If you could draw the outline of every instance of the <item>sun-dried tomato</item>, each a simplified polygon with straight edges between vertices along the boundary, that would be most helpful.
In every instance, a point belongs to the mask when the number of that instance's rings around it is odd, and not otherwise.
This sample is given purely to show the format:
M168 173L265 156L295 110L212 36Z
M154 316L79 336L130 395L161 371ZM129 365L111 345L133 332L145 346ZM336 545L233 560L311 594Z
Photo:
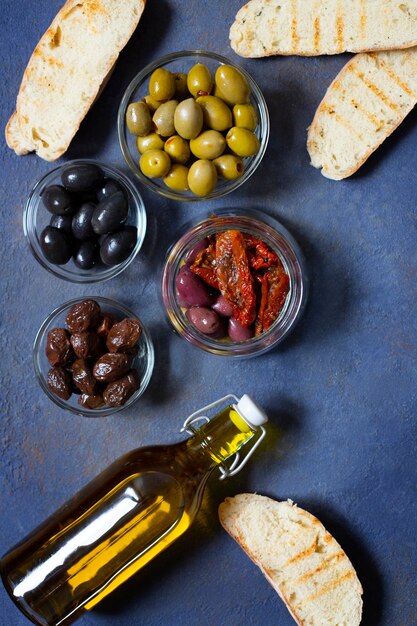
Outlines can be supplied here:
M212 287L219 289L216 273L216 257L215 259L216 250L214 241L210 241L208 247L201 251L193 264L190 268L192 272L199 276L202 280Z
M285 272L281 264L271 267L266 270L262 278L261 289L261 299L255 324L255 335L258 335L268 329L278 317L281 311L288 293L289 287L289 277Z
M254 322L256 315L256 297L254 287L254 281L250 270L244 237L240 231L234 230L229 230L219 234L216 239L216 274L219 288L222 294L233 307L233 315L243 326L248 327Z
M244 234L245 243L247 247L248 258L250 267L255 270L264 269L280 263L279 257L271 250L267 244L251 235Z

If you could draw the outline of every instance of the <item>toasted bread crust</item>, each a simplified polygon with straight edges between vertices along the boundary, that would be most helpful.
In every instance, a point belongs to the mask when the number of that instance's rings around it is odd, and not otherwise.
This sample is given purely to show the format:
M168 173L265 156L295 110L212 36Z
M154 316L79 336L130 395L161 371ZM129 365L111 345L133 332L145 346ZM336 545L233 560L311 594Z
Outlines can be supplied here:
M33 145L26 147L22 134L21 134L16 111L15 111L10 118L6 126L5 130L5 134L6 142L9 147L14 150L17 155L25 155L34 150L34 146Z

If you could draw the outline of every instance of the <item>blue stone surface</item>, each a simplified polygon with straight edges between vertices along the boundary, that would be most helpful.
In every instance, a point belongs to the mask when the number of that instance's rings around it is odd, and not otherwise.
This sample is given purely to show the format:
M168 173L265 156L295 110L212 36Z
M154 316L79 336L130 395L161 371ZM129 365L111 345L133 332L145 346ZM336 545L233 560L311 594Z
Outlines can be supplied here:
M356 568L364 588L364 626L416 626L416 366L417 360L416 259L417 119L415 110L351 180L331 182L311 167L305 146L306 130L328 85L349 57L238 59L228 45L228 30L241 1L150 0L137 31L121 55L107 88L86 118L62 161L80 157L96 158L127 171L118 144L116 129L117 106L128 83L141 68L162 54L183 49L205 49L222 53L249 70L264 92L271 116L271 140L262 164L249 182L224 200L191 204L169 202L141 188L149 217L148 235L138 259L119 277L98 286L76 286L49 275L32 257L22 233L22 209L33 183L53 166L35 156L18 157L1 141L1 291L0 550L3 554L118 456L135 446L177 441L182 420L195 409L227 393L250 393L270 414L269 438L242 473L221 483L211 478L200 514L191 530L140 574L78 622L85 625L210 626L290 626L294 620L258 570L218 524L217 507L223 497L244 491L260 492L278 499L290 498L319 517L345 549ZM311 276L311 292L305 314L291 337L277 349L256 359L234 361L201 353L174 334L168 326L160 299L161 267L165 252L182 223L223 207L258 208L276 217L290 230L303 249ZM118 416L90 420L63 412L44 396L33 373L31 349L38 327L51 310L69 298L99 295L117 298L133 308L151 330L156 348L156 368L149 388L137 405ZM3 129L14 105L23 71L33 49L62 3L58 0L3 0L1 7L1 38L0 125ZM0 588L0 626L23 626L28 623Z

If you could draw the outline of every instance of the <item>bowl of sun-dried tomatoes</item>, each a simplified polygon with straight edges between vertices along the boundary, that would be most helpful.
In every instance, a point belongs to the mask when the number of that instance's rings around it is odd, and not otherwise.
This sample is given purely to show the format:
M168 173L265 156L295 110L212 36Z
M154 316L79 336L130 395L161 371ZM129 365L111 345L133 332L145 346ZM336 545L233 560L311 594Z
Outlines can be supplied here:
M103 297L86 298L67 301L50 313L41 326L35 339L33 353L34 368L40 385L49 398L65 410L88 417L102 417L119 411L130 406L143 394L151 378L154 364L154 352L152 340L148 331L137 315L122 303Z
M286 228L273 218L257 211L236 210L217 212L187 228L168 252L163 271L162 297L169 320L177 333L197 348L222 356L239 357L252 357L272 349L288 335L302 314L307 297L308 283L303 257L300 248Z

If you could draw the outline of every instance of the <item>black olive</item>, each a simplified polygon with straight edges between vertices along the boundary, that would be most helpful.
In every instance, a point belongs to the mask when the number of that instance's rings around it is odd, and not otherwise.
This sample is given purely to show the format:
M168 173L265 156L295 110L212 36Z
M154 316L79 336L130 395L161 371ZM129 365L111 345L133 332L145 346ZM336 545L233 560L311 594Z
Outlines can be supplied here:
M95 237L95 234L91 224L91 219L95 209L96 205L92 203L84 203L73 217L72 222L72 231L75 238L79 240L84 241Z
M100 167L94 164L83 163L66 166L61 175L61 180L65 188L69 191L77 193L84 192L95 192L101 187L104 177L103 172Z
M54 264L62 265L68 262L72 255L72 251L71 242L65 232L56 228L49 226L47 226L42 232L40 236L40 244L43 252L47 260Z
M51 185L43 190L41 195L43 203L49 212L56 215L67 215L71 214L75 211L75 207L72 204L72 199L70 194L62 185Z
M125 223L128 213L128 206L126 198L122 191L118 191L108 198L101 201L96 207L92 217L91 222L94 232L99 235L113 232L118 230Z
M120 183L113 179L105 179L102 187L98 190L97 195L98 201L101 201L109 197L115 193L119 191L124 191L124 190Z
M61 230L71 236L72 234L72 215L54 215L50 221L50 226Z
M90 269L95 266L99 258L99 247L98 243L94 240L89 240L81 242L79 246L77 251L73 258L75 265L82 269Z
M135 247L137 240L137 230L135 227L127 226L123 230L107 235L101 244L100 253L101 259L105 265L115 265L120 263L127 259Z

